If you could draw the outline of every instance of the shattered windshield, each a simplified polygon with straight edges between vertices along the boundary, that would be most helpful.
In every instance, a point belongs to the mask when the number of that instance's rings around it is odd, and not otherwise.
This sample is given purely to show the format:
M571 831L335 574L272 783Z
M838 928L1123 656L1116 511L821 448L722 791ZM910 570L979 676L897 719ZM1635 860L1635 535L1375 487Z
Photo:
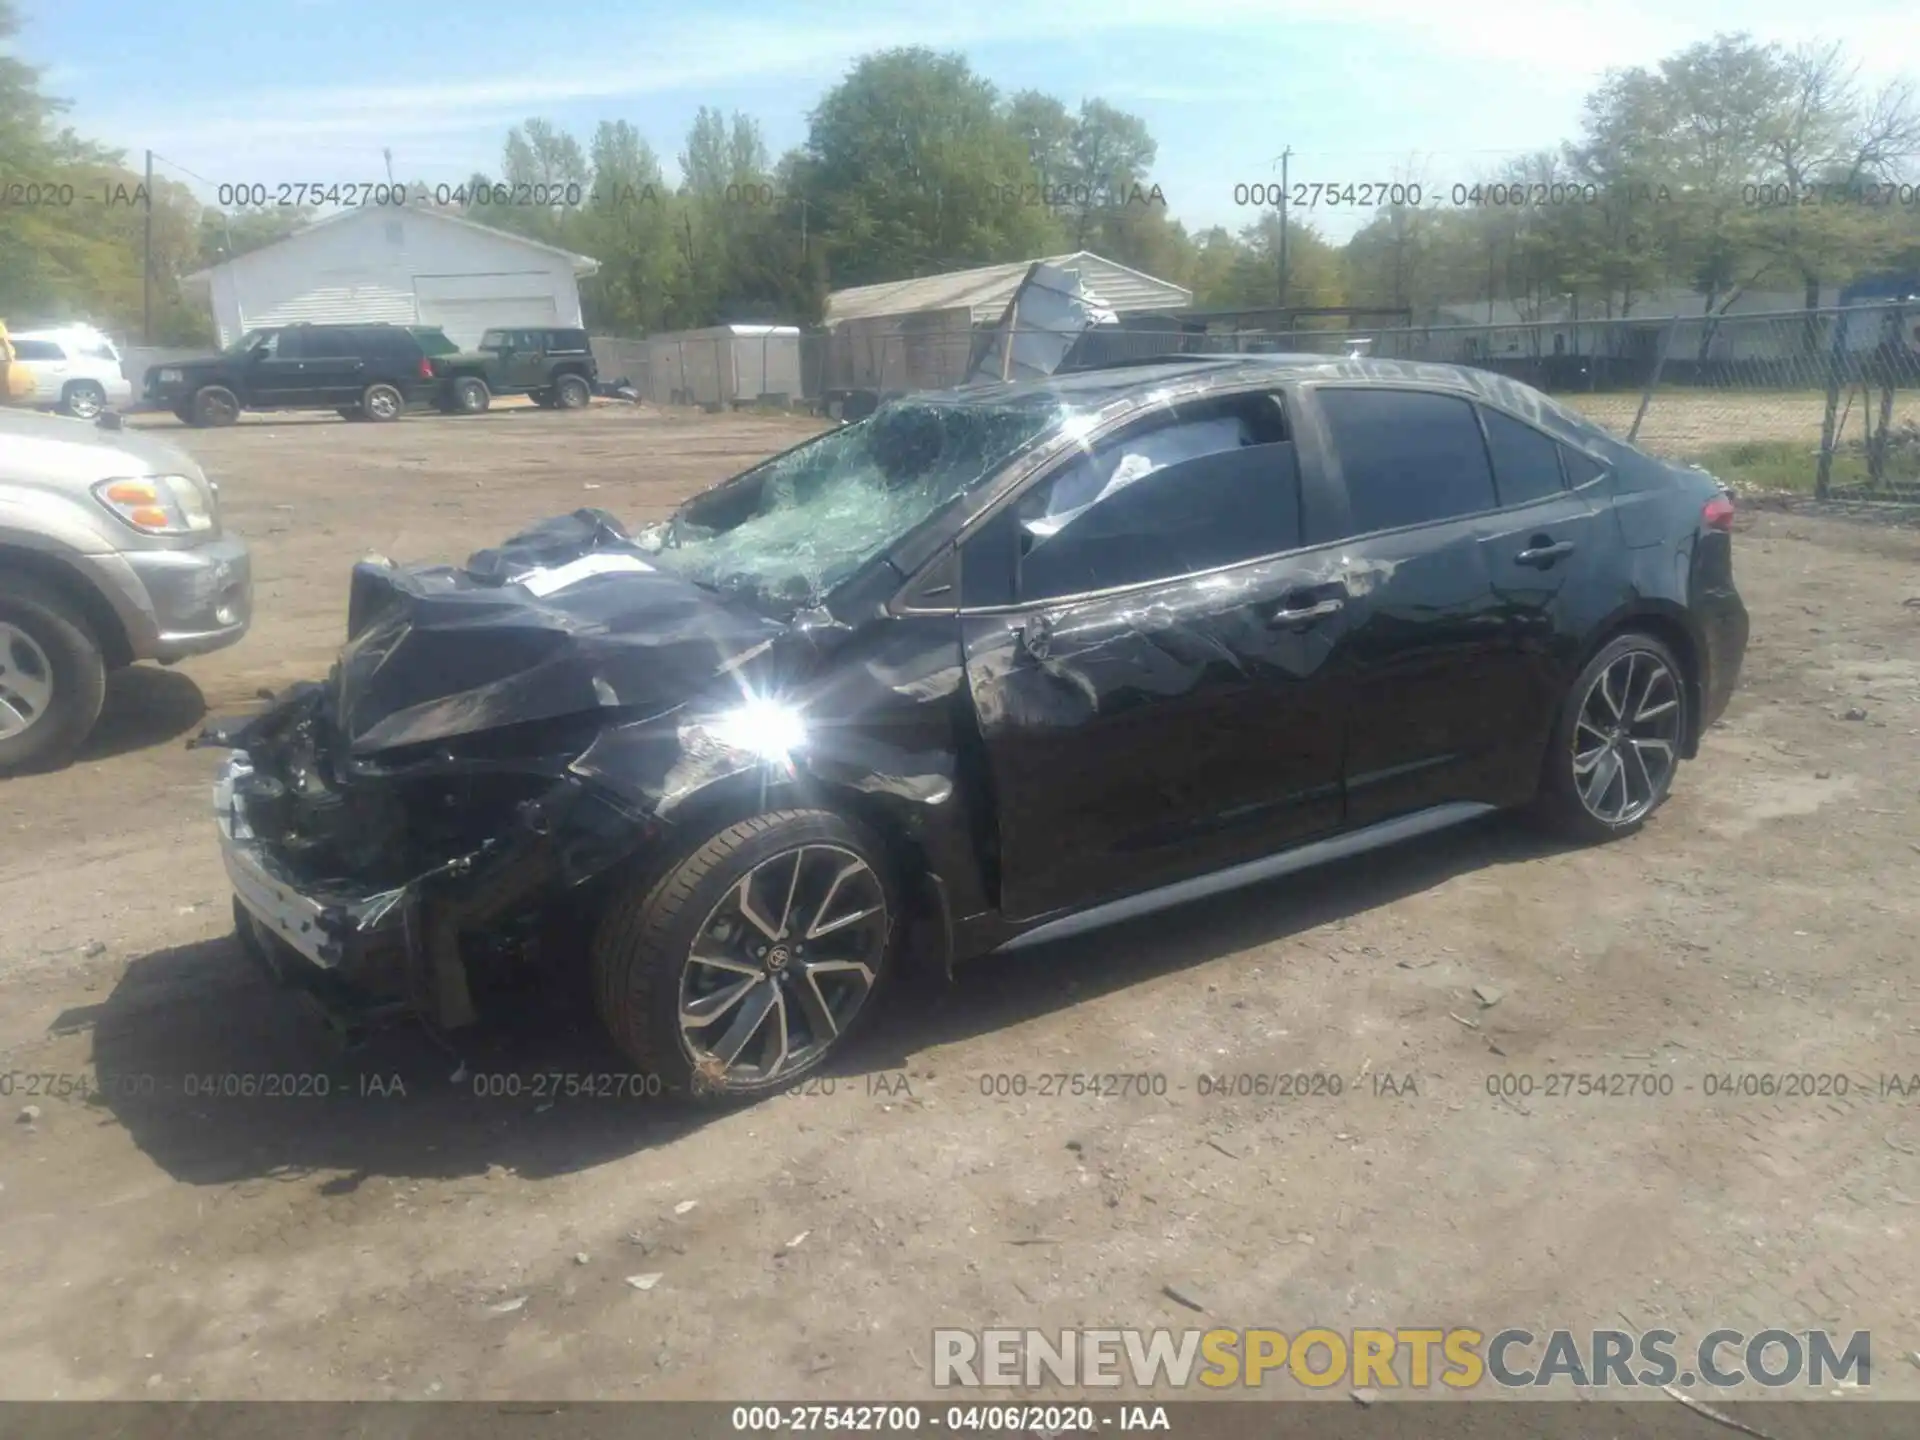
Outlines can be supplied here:
M690 501L674 518L642 539L659 547L658 563L698 585L738 593L776 609L796 609L815 602L905 533L1060 424L1067 412L1055 396L1029 396L995 405L915 397L887 403L866 419L829 433Z

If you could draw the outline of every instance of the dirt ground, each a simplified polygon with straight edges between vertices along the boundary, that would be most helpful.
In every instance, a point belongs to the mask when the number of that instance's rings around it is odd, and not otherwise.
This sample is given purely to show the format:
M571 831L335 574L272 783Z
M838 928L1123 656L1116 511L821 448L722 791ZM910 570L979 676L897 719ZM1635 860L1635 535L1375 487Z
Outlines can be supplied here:
M173 670L118 675L100 733L71 771L0 783L0 1294L0 1398L892 1398L929 1396L932 1326L1440 1325L1873 1330L1872 1396L1920 1393L1920 1098L1886 1093L1882 1077L1919 1073L1920 532L1799 514L1743 512L1736 561L1755 629L1742 691L1642 835L1602 849L1548 850L1504 820L1078 940L979 963L946 992L906 988L830 1082L716 1118L637 1098L549 1100L539 1076L620 1068L570 1001L491 1027L452 1056L412 1030L345 1054L303 1008L257 979L236 950L207 801L214 756L182 747L200 717L324 669L342 633L348 565L365 552L454 561L539 516L597 504L637 521L804 432L799 421L610 408L579 416L523 410L368 427L311 417L174 433L222 484L231 522L255 543L258 621L243 645ZM1203 1094L1202 1075L1337 1075L1341 1094L1288 1100ZM1712 1076L1844 1075L1845 1096L1708 1095ZM1661 1095L1549 1098L1547 1074L1665 1075ZM328 1098L222 1098L255 1075L324 1075ZM1038 1093L1059 1072L1145 1076L1118 1099ZM105 1095L63 1094L35 1076L106 1077Z
M1668 387L1657 392L1648 406L1637 440L1649 452L1689 460L1708 450L1739 442L1804 442L1809 448L1809 470L1820 445L1825 414L1825 395L1818 390L1778 391L1745 391ZM1641 403L1638 393L1580 394L1574 391L1557 397L1622 436L1630 431ZM1856 392L1844 396L1836 416L1836 438L1843 443L1863 440L1870 403L1878 426L1877 396L1870 402ZM1920 393L1898 391L1890 415L1891 424L1920 423Z

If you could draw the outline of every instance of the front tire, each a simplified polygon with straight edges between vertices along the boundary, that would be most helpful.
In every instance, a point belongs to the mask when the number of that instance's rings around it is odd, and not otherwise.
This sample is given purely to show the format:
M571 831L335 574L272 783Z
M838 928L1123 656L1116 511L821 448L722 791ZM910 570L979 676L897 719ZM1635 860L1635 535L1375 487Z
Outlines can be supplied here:
M463 377L455 381L451 395L451 408L457 414L477 414L486 412L490 406L491 393L485 381L474 377Z
M0 775L56 768L70 760L92 730L104 703L106 669L102 649L84 615L62 596L24 577L0 578Z
M77 419L93 419L100 415L107 405L107 398L103 387L94 381L76 381L68 384L63 391L59 407L60 413Z
M216 428L234 425L240 417L240 404L234 392L224 386L208 385L195 392L190 403L191 423L201 427Z
M1684 670L1670 649L1651 634L1633 632L1613 638L1589 661L1566 695L1550 741L1534 813L1550 828L1570 838L1587 842L1605 841L1637 831L1670 794L1690 720Z
M782 810L752 817L723 829L646 886L617 898L601 919L591 947L596 1009L615 1042L642 1073L658 1076L666 1089L706 1099L745 1098L784 1088L824 1063L870 1015L904 929L900 897L883 849L865 830L829 810Z

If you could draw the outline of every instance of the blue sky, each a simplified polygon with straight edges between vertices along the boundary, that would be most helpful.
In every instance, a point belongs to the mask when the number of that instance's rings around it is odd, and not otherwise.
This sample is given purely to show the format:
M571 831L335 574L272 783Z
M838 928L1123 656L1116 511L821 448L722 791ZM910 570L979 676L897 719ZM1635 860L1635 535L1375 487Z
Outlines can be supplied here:
M1771 40L1846 39L1868 83L1920 70L1920 29L1912 0L1830 0L1817 6L1770 0L1271 0L950 0L942 3L867 0L845 5L739 0L705 6L647 0L394 5L345 0L207 0L158 7L148 0L24 0L20 53L48 69L47 89L74 102L68 120L89 137L164 157L160 170L215 196L177 166L213 182L357 181L383 178L382 146L392 147L399 178L455 182L475 168L496 170L505 129L529 115L544 115L584 137L601 118L630 119L671 166L695 109L704 102L754 114L775 153L804 138L807 113L860 52L908 42L958 50L1002 89L1041 88L1070 103L1097 95L1145 117L1161 148L1155 174L1175 215L1191 225L1247 223L1254 211L1234 203L1234 185L1274 179L1274 157L1291 145L1293 180L1344 183L1412 176L1434 191L1488 172L1504 156L1554 144L1577 130L1581 100L1607 67L1644 63L1718 30L1746 29ZM1341 239L1361 221L1352 211L1319 216L1323 232Z

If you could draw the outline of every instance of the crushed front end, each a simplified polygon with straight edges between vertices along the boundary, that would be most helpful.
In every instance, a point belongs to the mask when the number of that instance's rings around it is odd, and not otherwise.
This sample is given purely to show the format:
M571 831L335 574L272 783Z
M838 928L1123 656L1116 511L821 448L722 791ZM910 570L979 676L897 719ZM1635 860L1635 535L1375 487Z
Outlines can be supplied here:
M455 1028L476 1018L471 979L493 969L519 968L593 909L584 888L657 839L675 775L689 768L677 717L705 684L765 651L784 627L719 601L647 563L613 516L587 510L543 522L458 568L363 561L351 575L346 643L326 682L295 685L254 716L210 723L192 743L229 750L213 793L220 846L235 892L243 941L336 1010L395 1007Z
M214 805L223 860L250 940L280 978L308 990L349 1021L386 1011L413 1013L452 1029L475 1019L471 977L538 960L542 944L566 918L567 900L648 841L654 825L565 768L598 732L598 725L556 722L480 744L425 746L356 760L341 741L326 685L304 685L285 693L254 719L209 727L197 743L230 749L214 783Z

